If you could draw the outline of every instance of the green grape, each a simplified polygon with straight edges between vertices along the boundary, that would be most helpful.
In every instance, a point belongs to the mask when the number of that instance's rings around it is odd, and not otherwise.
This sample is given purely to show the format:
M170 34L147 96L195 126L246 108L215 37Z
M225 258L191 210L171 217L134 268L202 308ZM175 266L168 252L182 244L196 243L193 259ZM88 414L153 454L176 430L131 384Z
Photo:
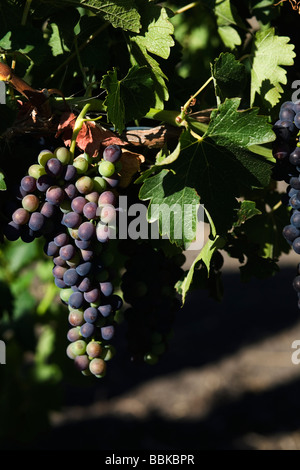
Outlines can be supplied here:
M84 174L87 172L89 165L88 161L83 157L85 156L79 156L74 159L73 165L76 169L78 174Z
M82 176L76 181L75 185L78 191L82 194L87 194L92 192L93 188L93 181L90 177L86 176Z
M73 292L74 291L70 288L65 288L60 290L60 296L61 300L65 303L69 303L68 302L70 296Z
M86 349L86 342L83 340L80 339L72 343L71 344L71 351L75 356L82 355L85 353Z
M28 174L36 179L37 179L41 176L47 173L44 167L38 164L34 164L30 166L28 170Z
M106 364L103 359L99 358L95 358L93 359L92 359L89 365L90 372L98 377L102 377L105 374L106 370Z
M102 357L104 361L108 361L112 359L115 355L116 354L116 350L115 350L114 346L110 345L105 345L105 346L102 353Z
M102 347L100 343L100 342L95 341L91 341L87 344L86 351L87 355L92 359L93 358L100 357L102 353Z
M100 193L106 190L107 186L107 182L100 176L97 176L93 178L94 186L94 190Z
M70 151L65 147L58 147L54 152L55 157L64 165L66 165L69 163L71 155L70 156Z
M111 177L115 172L115 165L111 162L103 160L99 163L99 174L105 177Z
M41 166L45 167L47 161L54 157L54 155L50 150L46 150L46 149L40 152L38 156L38 162Z

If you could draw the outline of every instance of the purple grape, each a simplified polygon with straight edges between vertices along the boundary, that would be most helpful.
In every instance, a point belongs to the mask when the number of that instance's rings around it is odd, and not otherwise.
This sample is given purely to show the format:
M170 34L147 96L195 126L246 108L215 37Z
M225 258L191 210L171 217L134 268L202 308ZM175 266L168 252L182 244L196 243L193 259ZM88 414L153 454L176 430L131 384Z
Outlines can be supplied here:
M51 218L54 216L57 209L54 205L47 201L45 202L44 202L40 209L40 213L43 215L47 218Z
M28 193L31 193L35 191L37 187L36 180L34 177L30 176L26 176L22 178L21 183L21 188Z
M289 158L290 163L296 166L299 165L300 165L300 147L296 147L290 155Z
M299 128L300 130L300 112L299 112L295 115L294 122L294 123L298 130Z
M77 172L76 168L72 165L68 164L70 165L65 166L63 170L62 176L63 178L66 182L70 182L75 180L77 176Z
M36 186L39 192L46 192L49 188L50 187L54 185L54 180L51 176L47 175L42 175L37 179L36 184Z
M23 208L18 208L12 215L12 221L18 225L23 225L27 223L29 219L30 215L30 213Z
M90 222L84 222L79 226L78 231L78 235L80 239L84 241L88 241L92 239L95 236L96 230L95 226Z
M39 212L33 212L30 216L30 218L28 224L29 228L34 231L40 231L43 227L45 220L44 216Z
M67 270L66 271L63 276L63 280L67 286L71 286L76 285L80 278L75 268L71 268Z
M79 310L71 310L68 317L68 320L71 325L75 327L77 326L81 326L84 323L83 312Z
M76 309L80 309L82 306L84 302L84 298L82 293L78 291L74 292L70 295L68 303L70 307Z
M57 255L58 253L58 248L54 242L52 241L48 242L46 242L44 246L44 251L47 256L51 256L52 257Z
M74 364L77 370L82 371L82 372L89 369L90 360L89 360L88 356L84 354L85 355L77 355L74 359Z
M293 109L287 108L283 108L285 109L281 109L279 115L279 119L282 121L293 121L295 115L295 111L294 113Z
M112 295L114 289L113 288L113 284L110 282L100 282L100 289L102 294L106 297Z
M86 262L91 261L94 257L94 251L92 250L80 250L81 252L81 256L83 261Z
M72 183L68 183L64 188L64 190L67 196L70 200L72 200L76 197L78 193L76 188L74 184Z
M97 288L95 288L89 291L85 292L84 293L84 299L89 303L93 303L100 299L100 290Z
M95 326L91 323L87 323L86 321L80 328L80 334L85 338L91 337L95 332Z
M103 317L106 317L110 315L112 311L112 306L109 304L105 304L107 305L101 305L98 307L98 311L100 312Z
M89 277L84 277L78 285L78 289L79 291L84 293L90 291L92 286L92 283Z
M63 289L67 287L67 286L62 279L56 278L54 280L55 284L58 288Z
M16 241L20 236L20 226L14 222L12 221L5 226L3 232L8 241Z
M76 251L75 247L71 244L68 244L60 248L59 253L59 255L63 260L68 261L72 259L75 255Z
M90 262L84 262L77 266L76 270L78 274L78 275L83 277L90 273L90 272L92 268L92 263Z
M83 214L86 218L90 220L95 218L97 214L98 205L94 202L88 202L83 208Z
M53 258L53 261L55 265L60 266L64 266L66 265L66 261L62 258L60 257L62 256L57 256Z
M121 158L121 148L117 145L113 144L106 147L103 152L103 156L104 160L114 163Z
M62 222L66 227L71 228L78 228L82 220L81 215L75 212L69 212L66 214L64 214L62 221Z
M56 158L50 158L46 163L45 167L46 173L50 176L57 178L62 174L63 170L63 166L61 162Z
M111 340L114 335L115 331L114 326L112 325L108 326L105 326L101 328L101 335L104 340L109 341Z
M98 204L101 208L101 206L110 205L115 205L117 201L117 199L115 195L112 191L107 190L100 194L98 201Z
M94 307L88 307L84 312L84 320L88 323L95 323L98 318L99 314L97 309Z
M83 209L87 201L84 196L78 196L74 198L71 204L71 207L73 211L79 214L81 214L83 213Z
M70 329L67 334L67 338L70 342L74 342L81 339L82 337L82 335L80 333L80 328L74 327Z
M63 276L64 274L67 270L67 268L62 266L56 265L55 265L52 270L53 276L59 279L63 279Z
M69 240L70 239L68 234L64 232L59 232L54 238L54 243L59 247L61 247L68 244Z
M51 203L55 205L59 205L64 201L65 197L65 193L63 189L58 186L50 186L46 192L46 200Z
M87 241L76 239L75 241L75 245L81 250L85 250L89 248L91 243L89 240Z

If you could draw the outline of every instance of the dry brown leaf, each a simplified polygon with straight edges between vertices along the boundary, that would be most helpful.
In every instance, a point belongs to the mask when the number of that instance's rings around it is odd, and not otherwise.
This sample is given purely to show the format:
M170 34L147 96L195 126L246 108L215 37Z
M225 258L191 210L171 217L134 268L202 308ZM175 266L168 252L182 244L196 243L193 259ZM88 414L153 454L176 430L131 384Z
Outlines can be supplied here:
M145 160L144 155L132 152L126 149L122 149L122 155L120 161L121 161L122 167L120 174L120 179L119 186L122 188L126 188L131 182L133 177L136 173L140 171L140 166Z

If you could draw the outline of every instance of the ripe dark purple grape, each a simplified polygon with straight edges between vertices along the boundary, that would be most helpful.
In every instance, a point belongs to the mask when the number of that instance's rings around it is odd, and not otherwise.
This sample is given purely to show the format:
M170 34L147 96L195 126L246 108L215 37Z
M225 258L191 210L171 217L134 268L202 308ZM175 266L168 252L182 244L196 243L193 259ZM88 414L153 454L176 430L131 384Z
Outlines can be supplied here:
M20 236L20 226L14 222L12 221L11 221L4 227L3 232L6 238L10 241L16 241Z
M45 216L44 217L48 218L52 218L55 214L57 209L58 208L46 200L41 207L40 209L40 213Z
M294 123L298 130L299 128L300 130L300 112L299 112L295 115L294 119Z
M80 328L80 333L84 338L88 338L92 336L95 332L95 326L91 323L87 323L86 321Z
M30 213L26 210L23 208L18 208L12 215L12 220L18 225L23 225L27 223L29 219L30 215Z
M80 282L78 285L78 290L81 292L87 292L91 290L92 286L92 282L90 278L88 277L84 277Z
M100 290L97 288L95 288L91 290L84 293L84 299L89 303L93 303L97 301L100 297Z
M80 278L75 268L71 268L67 270L66 271L63 276L63 280L67 286L71 286L76 285Z
M59 232L54 238L54 243L59 247L61 247L68 244L70 239L68 234L64 232Z
M99 314L97 308L93 307L88 307L84 312L84 320L88 323L95 323L98 318Z
M95 236L96 230L95 226L90 222L84 222L79 226L78 231L78 235L80 239L84 241L88 241L92 239Z
M75 180L77 176L77 172L76 168L72 165L68 164L70 165L65 166L62 173L62 176L66 182L70 182L75 181Z
M292 242L298 237L299 237L300 233L299 229L297 228L293 225L288 225L284 227L283 231L283 235L285 239Z
M45 193L49 188L55 184L54 181L55 181L51 176L47 175L41 175L36 182L36 186L37 190L43 193Z
M295 112L290 108L285 108L281 110L280 109L279 118L282 121L293 121L295 114Z
M113 284L110 282L100 282L100 289L102 294L106 297L108 297L112 295L114 289L113 288Z
M290 219L291 225L295 227L299 230L300 228L300 213L297 209L292 215Z
M90 240L84 241L85 240L76 239L75 241L75 245L81 250L86 250L90 247L91 243Z
M109 341L111 340L114 335L115 332L113 324L109 326L105 326L101 328L101 335L104 340Z
M31 193L35 191L37 187L35 178L31 176L26 176L22 178L21 183L21 188L25 191L29 193Z
M298 235L298 237L294 239L293 243L292 247L293 245L293 250L298 254L300 254L300 238Z
M66 195L70 200L73 200L76 196L78 193L78 192L75 185L72 183L68 183L64 188Z
M39 212L33 212L30 216L28 224L29 228L34 231L39 231L43 228L45 220L44 216Z
M95 202L88 202L83 208L83 215L89 220L96 218L98 206L97 205Z
M55 205L59 205L64 201L65 197L65 193L63 189L61 187L57 186L50 186L46 192L46 200L51 203Z
M87 201L84 196L77 196L72 200L71 207L74 212L81 214L83 213L83 209Z
M89 274L92 268L92 263L90 262L84 262L77 266L76 270L79 275L83 277Z
M44 244L44 251L47 256L56 256L58 254L58 250L59 250L55 243L53 241L49 241Z
M70 260L75 256L76 250L74 246L75 245L69 244L66 245L60 248L59 252L59 256L64 260L66 261Z
M114 163L121 158L121 148L117 145L113 144L106 147L103 152L103 156L104 160Z
M55 278L56 277L60 279L64 279L63 278L64 273L67 271L67 268L62 266L56 265L55 265L52 270L52 272Z
M99 313L100 312L103 317L105 317L109 316L112 312L112 305L108 304L104 305L100 305L98 308Z
M290 155L289 158L290 163L295 166L300 165L300 147L296 147Z
M46 162L45 169L47 174L56 178L57 178L61 175L63 170L63 166L61 162L56 158L51 158Z
M79 309L83 306L84 300L83 294L81 292L77 291L78 292L73 292L70 296L68 302L70 307L74 309Z
M82 337L82 335L80 333L80 328L76 327L74 327L70 329L67 334L67 338L70 342L74 342L81 339Z
M62 223L67 226L65 227L72 228L78 228L82 220L81 215L75 212L69 212L63 216Z
M300 275L299 275L295 277L293 281L293 285L294 289L298 292L300 292Z

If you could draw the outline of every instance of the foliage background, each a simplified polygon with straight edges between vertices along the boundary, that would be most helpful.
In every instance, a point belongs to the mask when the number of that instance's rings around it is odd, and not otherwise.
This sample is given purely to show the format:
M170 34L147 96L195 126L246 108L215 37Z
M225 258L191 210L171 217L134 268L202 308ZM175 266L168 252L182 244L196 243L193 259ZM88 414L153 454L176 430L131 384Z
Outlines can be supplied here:
M166 376L179 368L183 370L187 367L196 369L220 359L248 344L297 324L297 311L290 285L290 272L283 271L270 280L251 281L247 288L241 287L239 275L224 275L225 296L222 306L209 299L207 292L196 291L188 296L187 303L178 316L175 328L175 338L169 356L164 359L164 363L150 369L132 369L127 361L121 326L117 339L118 346L124 354L120 361L112 364L108 383L96 383L73 370L72 364L65 354L66 311L59 301L58 292L53 283L50 261L44 256L41 241L37 241L29 245L5 242L1 244L0 273L1 318L0 335L7 344L7 366L0 366L0 446L4 449L43 448L60 448L61 433L65 429L53 427L52 412L64 410L71 406L82 407L83 412L91 404L109 406L118 395L158 376ZM24 0L3 2L0 12L1 30L0 49L16 51L16 72L38 89L45 87L63 89L65 96L79 97L97 95L102 77L117 64L118 76L125 77L130 65L123 30L114 28L83 10L67 6L61 8L55 3L39 2L33 24L21 26ZM183 447L218 448L240 446L231 440L247 430L268 433L276 421L278 430L285 429L300 429L300 420L295 417L292 424L287 419L281 420L280 414L271 414L283 399L295 396L299 386L297 377L288 390L274 390L274 407L266 405L269 395L259 398L248 397L258 416L265 411L265 418L261 417L257 424L246 411L249 401L245 398L235 405L233 395L227 400L219 396L215 410L199 425L191 420L184 422L176 421L176 433L171 431L174 421L163 421L160 416L154 416L138 426L130 414L121 424L124 434L131 430L132 437L126 438L118 432L115 439L113 430L120 425L117 418L108 415L99 420L85 423L82 447L102 449L155 448L179 448ZM215 3L208 1L173 18L175 44L168 59L161 61L163 71L168 78L168 109L177 109L210 77L210 64L221 52L228 51L221 39L213 12L209 7ZM8 145L1 144L1 167L5 173L8 185L19 179L35 160L41 144L38 137L22 135ZM269 19L279 36L289 36L296 52L293 66L286 67L288 82L281 100L289 99L292 81L299 79L299 40L298 29L300 17L287 3L273 9ZM269 13L273 1L258 1L232 1L243 19L249 6L258 4ZM202 109L209 108L214 100L213 88L207 88L196 105ZM14 110L1 107L0 129L5 130ZM99 30L97 37L69 61L70 53L86 41L91 33ZM98 427L108 429L106 439L89 438L90 431L96 432ZM63 448L77 448L73 432L66 426L69 433ZM278 106L263 109L274 123L278 112ZM183 1L162 2L173 11L183 6ZM254 294L257 301L250 310L244 303ZM70 32L77 23L76 44ZM169 437L165 438L158 430L161 425L164 431ZM199 355L197 337L203 346ZM51 27L43 22L51 16ZM6 203L6 196L2 195L1 206ZM161 389L163 395L172 392L167 389ZM239 46L233 51L241 57ZM269 295L261 296L260 292L265 289ZM219 346L213 348L209 337ZM58 30L62 33L63 41L57 35ZM197 331L198 336L192 335L191 330ZM199 441L192 436L199 433ZM191 337L194 347L189 347ZM288 408L288 417L293 412Z

